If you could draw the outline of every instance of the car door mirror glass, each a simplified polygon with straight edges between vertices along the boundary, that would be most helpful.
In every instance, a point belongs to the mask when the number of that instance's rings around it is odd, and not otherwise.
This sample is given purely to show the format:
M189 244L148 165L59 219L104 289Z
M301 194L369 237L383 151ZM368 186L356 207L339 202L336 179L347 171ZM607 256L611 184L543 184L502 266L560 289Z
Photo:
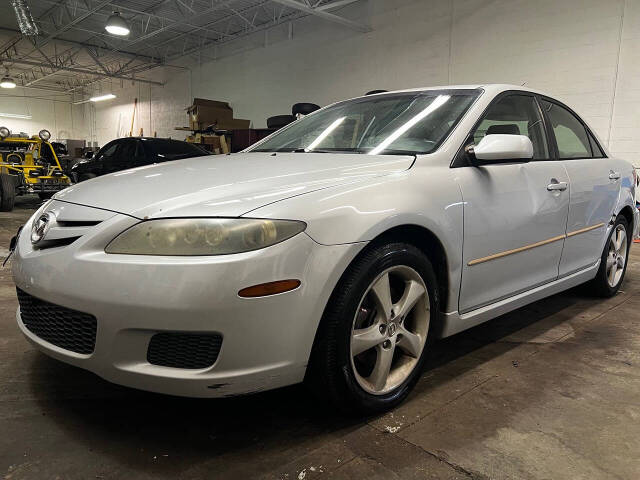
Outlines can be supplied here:
M481 141L476 145L472 145L467 148L468 153L472 155L478 164L502 163L513 161L527 161L532 159L534 154L532 141L525 135L499 134L490 134L483 137Z

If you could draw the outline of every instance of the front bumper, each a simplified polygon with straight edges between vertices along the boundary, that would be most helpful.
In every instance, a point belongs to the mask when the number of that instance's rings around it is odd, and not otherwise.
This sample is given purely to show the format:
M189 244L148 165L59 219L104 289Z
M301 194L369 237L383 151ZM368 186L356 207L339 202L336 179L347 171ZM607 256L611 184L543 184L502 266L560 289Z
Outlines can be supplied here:
M105 254L104 245L118 233L139 220L123 215L115 214L69 245L39 250L33 248L28 235L20 235L12 263L16 286L36 298L95 316L98 322L94 353L84 355L60 348L35 335L25 327L18 309L17 321L24 335L43 352L62 361L87 369L112 382L140 389L183 396L212 397L242 394L284 386L302 381L317 327L328 298L344 269L362 247L358 245L322 246L303 233L266 249L241 254L211 257L160 257ZM220 333L223 338L220 354L213 366L204 369L190 370L152 365L147 360L147 347L153 334L171 331L177 332ZM236 292L250 285L291 278L301 280L301 287L290 292L261 298L240 298ZM23 229L29 233L31 226L29 222Z

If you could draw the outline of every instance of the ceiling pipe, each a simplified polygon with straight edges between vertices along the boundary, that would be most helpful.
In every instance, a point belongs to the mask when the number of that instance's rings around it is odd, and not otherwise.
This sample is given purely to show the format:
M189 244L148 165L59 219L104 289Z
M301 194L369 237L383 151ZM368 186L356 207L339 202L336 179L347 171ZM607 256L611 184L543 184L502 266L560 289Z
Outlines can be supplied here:
M38 35L39 31L38 27L33 18L28 4L26 0L12 0L11 3L16 15L18 25L23 35L32 36Z

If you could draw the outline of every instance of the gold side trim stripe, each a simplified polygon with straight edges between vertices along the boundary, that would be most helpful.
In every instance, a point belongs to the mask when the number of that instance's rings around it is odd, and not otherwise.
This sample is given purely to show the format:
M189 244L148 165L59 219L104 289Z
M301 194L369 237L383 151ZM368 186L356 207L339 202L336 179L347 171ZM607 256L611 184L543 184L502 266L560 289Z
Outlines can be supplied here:
M514 254L556 242L579 234L588 232L604 226L606 223L600 223L595 225L571 232L567 234L561 235L545 240L531 244L525 246L491 255L477 259L468 262L468 266L472 266Z
M601 227L605 225L605 223L600 223L595 225L578 230L571 232L565 236L570 237L596 229Z

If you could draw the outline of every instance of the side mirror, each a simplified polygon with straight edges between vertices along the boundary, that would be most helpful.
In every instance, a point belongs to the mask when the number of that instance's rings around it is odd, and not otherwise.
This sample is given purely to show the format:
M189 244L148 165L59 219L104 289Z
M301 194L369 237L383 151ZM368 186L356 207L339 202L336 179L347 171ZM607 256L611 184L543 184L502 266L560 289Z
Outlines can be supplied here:
M84 156L85 159L90 159L94 157L94 153L93 151L89 151L85 153Z
M533 146L531 140L526 136L522 135L500 134L491 134L485 136L478 144L467 147L467 151L478 164L505 163L515 161L530 161L533 157Z

